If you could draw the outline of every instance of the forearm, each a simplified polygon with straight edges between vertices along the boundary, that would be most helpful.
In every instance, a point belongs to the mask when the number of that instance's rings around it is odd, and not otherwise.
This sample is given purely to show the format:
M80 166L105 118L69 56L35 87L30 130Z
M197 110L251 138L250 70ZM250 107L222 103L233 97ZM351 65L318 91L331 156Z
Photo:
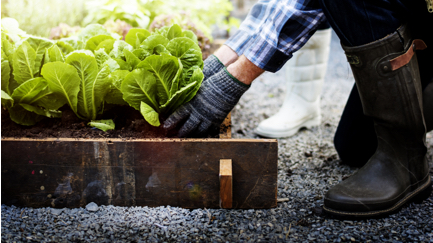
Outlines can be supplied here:
M233 76L241 82L245 84L249 85L258 77L263 73L266 71L260 68L255 65L244 56L243 55L240 57L233 63L227 67L227 71Z
M238 56L236 52L226 45L222 45L214 54L220 61L223 65L227 67L229 65L235 62L238 58Z
M238 57L237 53L227 46L223 44L214 54L221 62L223 65L227 67L227 71L237 79L245 84L250 85L252 81L262 74L265 71L255 65L244 56Z

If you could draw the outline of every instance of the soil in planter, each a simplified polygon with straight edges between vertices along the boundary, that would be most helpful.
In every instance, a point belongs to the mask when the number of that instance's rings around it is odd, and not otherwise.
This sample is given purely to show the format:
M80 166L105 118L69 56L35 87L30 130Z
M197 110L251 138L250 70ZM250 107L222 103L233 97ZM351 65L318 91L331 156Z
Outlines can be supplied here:
M176 130L168 133L161 127L154 127L147 123L139 112L131 107L127 106L117 106L106 110L103 116L97 119L113 119L116 127L115 130L105 132L88 126L86 121L80 119L67 107L62 108L62 118L56 119L52 119L46 118L39 122L33 126L26 126L18 125L10 119L8 111L3 108L1 112L1 137L26 138L120 138L129 140L143 138L167 138L176 137ZM218 137L219 131L212 131L204 137L210 138Z

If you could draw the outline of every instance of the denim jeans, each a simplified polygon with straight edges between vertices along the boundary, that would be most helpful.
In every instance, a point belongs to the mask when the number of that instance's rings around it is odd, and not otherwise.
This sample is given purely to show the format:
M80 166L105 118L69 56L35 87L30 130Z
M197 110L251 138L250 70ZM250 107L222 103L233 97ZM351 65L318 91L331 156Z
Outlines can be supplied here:
M373 42L395 32L397 28L403 24L408 23L414 38L422 39L427 44L428 48L422 51L418 51L417 54L423 90L428 84L433 83L433 72L431 69L433 66L433 39L431 36L433 32L433 13L428 13L425 1L417 0L355 0L351 1L341 0L319 0L322 8L331 26L339 37L342 44L346 46L358 46ZM334 139L334 145L343 163L355 166L361 166L366 163L376 150L377 144L377 140L372 119L363 114L362 104L355 84L348 99L347 103L338 126Z

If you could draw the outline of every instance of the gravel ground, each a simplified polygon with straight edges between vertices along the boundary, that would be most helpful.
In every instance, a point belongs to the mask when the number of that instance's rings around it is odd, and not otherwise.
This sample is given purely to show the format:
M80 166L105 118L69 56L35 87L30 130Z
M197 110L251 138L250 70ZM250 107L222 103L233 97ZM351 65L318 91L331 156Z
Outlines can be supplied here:
M279 203L277 208L265 210L236 210L202 209L191 210L167 206L154 208L144 207L119 207L90 204L85 208L71 209L35 208L23 208L1 205L1 242L25 242L29 241L48 242L194 242L202 241L223 242L353 242L433 242L433 195L421 204L410 204L398 213L385 218L355 221L333 219L322 214L323 195L329 188L353 173L357 169L340 165L332 141L337 124L346 100L353 83L353 78L335 34L332 43L330 61L322 95L322 105L323 121L321 125L310 130L304 130L291 138L279 139L279 149L278 198L287 198L286 202ZM241 100L233 114L233 136L237 138L257 138L253 131L260 121L275 113L284 98L284 71L274 75L266 74L259 78ZM427 135L430 162L433 156L433 133Z

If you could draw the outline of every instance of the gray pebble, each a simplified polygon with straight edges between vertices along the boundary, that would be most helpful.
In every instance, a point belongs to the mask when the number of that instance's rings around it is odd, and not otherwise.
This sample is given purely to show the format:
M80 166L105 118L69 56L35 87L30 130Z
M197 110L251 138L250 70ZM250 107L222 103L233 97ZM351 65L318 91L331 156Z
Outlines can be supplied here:
M86 210L90 212L95 212L99 210L99 208L97 204L93 202L90 203L86 205Z
M60 215L64 210L65 209L60 209L52 208L51 210L51 214L56 215Z

